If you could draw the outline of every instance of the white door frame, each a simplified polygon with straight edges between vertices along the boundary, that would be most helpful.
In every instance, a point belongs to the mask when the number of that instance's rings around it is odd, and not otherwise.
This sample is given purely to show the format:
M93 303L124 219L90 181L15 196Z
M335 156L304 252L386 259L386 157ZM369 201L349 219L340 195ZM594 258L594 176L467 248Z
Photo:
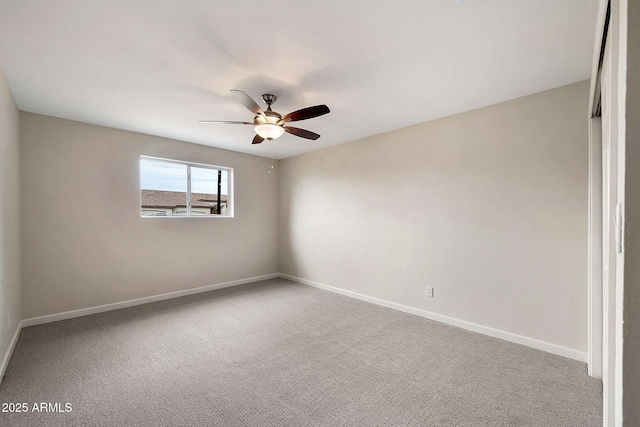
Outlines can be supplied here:
M600 0L591 84L589 116L590 121L589 162L589 227L588 231L589 249L588 259L589 327L588 369L591 376L603 378L603 423L605 427L622 426L622 332L624 276L624 236L625 136L626 53L627 49L627 0ZM603 134L599 133L600 120L598 119L601 93L606 93L609 119ZM606 50L610 54L607 83L601 81L601 61ZM602 169L603 140L608 144L606 168ZM603 181L611 184L605 194L609 195L608 201L603 199ZM603 268L603 259L608 261L608 275ZM603 214L605 219L610 218L607 224L602 222ZM603 212L603 205L609 207L608 212ZM607 22L607 10L610 6L609 20ZM608 27L609 37L605 34ZM598 176L602 177L598 183Z

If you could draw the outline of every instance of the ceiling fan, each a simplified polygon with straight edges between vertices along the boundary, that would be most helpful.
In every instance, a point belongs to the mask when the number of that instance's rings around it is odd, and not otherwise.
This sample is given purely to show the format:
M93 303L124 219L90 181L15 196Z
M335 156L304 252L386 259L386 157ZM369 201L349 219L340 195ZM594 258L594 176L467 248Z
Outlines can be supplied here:
M325 105L318 105L305 108L292 112L283 116L271 109L271 105L277 100L277 96L270 94L263 94L262 99L268 106L266 112L248 95L244 92L236 89L229 90L240 103L252 112L255 116L253 122L200 120L199 123L213 123L253 125L257 135L253 139L252 144L258 144L265 140L272 140L278 138L286 132L299 137L314 140L318 139L321 135L307 130L289 126L284 126L289 122L304 120L324 115L330 112L329 108Z

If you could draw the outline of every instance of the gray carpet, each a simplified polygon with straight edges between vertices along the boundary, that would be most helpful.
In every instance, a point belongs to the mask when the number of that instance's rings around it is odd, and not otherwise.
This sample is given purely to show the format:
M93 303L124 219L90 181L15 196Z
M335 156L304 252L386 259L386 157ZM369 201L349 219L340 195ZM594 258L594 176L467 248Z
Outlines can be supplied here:
M23 329L0 389L0 402L24 402L29 404L29 413L0 414L1 426L494 426L601 426L601 384L587 376L586 364L284 280L276 279ZM34 403L71 404L72 412L31 412Z

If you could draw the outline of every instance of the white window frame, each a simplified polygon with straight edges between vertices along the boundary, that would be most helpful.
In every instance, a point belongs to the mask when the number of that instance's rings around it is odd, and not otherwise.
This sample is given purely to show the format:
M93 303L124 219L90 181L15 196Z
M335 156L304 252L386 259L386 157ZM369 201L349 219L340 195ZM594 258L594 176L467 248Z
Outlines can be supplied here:
M138 165L140 168L140 160L145 159L157 160L172 163L186 165L187 169L187 215L147 216L140 214L141 218L234 218L234 170L230 167L221 166L171 159L144 155L140 155ZM191 167L194 167L207 169L227 171L228 175L227 202L227 215L218 214L214 215L191 215ZM139 181L138 189L140 192L139 210L142 206L140 172L139 168Z

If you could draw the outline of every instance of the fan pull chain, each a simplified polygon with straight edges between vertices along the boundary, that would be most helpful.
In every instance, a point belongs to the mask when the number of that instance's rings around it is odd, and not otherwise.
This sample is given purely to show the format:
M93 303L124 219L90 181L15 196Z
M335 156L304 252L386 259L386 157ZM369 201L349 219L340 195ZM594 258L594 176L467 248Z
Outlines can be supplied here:
M274 169L274 163L273 152L273 148L270 141L269 145L270 151L270 167L268 171L268 174L271 175L271 173Z

